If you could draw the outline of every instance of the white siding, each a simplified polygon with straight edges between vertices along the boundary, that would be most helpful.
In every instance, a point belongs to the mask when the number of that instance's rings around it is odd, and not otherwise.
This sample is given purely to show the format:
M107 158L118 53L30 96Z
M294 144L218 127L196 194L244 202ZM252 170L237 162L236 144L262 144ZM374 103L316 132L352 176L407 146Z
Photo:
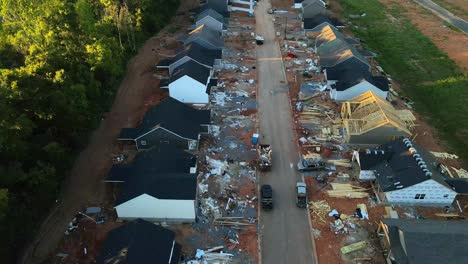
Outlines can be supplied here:
M362 180L374 180L375 178L375 176L374 171L370 170L361 170L359 175L359 179Z
M332 100L339 101L346 101L351 99L367 91L371 91L383 99L386 99L387 95L387 92L381 90L370 83L366 81L364 81L349 88L343 91L338 91L335 89L331 89L330 95Z
M146 220L154 222L195 222L195 200L168 200L158 199L146 194L144 194L117 206L115 208L117 212L117 216L121 219L126 220L132 220L140 218Z
M430 204L451 205L453 202L457 193L450 189L435 181L431 179L420 183L403 189L387 192L385 194L389 203L400 203L423 204ZM424 199L415 199L417 194L425 194Z
M208 104L208 95L206 92L206 85L203 84L195 80L188 76L184 76L169 84L169 93L171 97L179 101L184 103L197 104Z
M196 24L197 27L201 26L203 24L209 28L217 31L220 32L223 30L223 23L222 23L210 16L205 16L205 17L197 21Z

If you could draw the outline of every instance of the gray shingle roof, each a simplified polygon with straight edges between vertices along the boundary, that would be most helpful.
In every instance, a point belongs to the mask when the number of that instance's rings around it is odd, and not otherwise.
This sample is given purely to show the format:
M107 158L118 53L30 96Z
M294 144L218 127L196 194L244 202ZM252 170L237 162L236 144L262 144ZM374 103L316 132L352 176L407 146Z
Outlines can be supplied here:
M221 14L210 8L203 11L197 16L196 21L198 21L203 18L207 16L209 16L224 24L224 18Z
M397 264L451 264L468 263L468 254L466 248L468 244L468 223L465 221L444 221L422 220L384 219L382 220L388 227L392 254Z
M184 41L185 46L186 45L195 41L199 40L199 39L208 43L213 47L219 49L221 49L224 45L223 41L219 33L219 32L216 31L206 26L203 25L190 32L188 36Z

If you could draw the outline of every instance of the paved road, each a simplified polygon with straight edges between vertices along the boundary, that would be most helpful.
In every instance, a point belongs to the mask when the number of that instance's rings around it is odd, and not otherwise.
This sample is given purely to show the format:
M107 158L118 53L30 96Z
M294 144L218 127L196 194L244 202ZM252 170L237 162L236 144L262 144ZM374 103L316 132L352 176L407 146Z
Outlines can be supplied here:
M269 264L287 264L316 263L313 253L312 241L307 210L296 208L295 201L295 192L294 188L296 181L301 180L301 175L297 173L295 169L298 157L292 126L291 110L289 105L288 90L282 60L275 59L281 57L278 42L275 38L272 16L267 14L267 9L271 6L269 1L260 1L255 12L257 33L262 34L265 38L265 44L257 47L257 64L259 84L258 93L259 113L261 141L272 144L273 150L273 167L271 172L261 175L260 184L271 184L274 194L274 209L269 212L261 211L260 220L263 227L262 233L262 263Z
M465 33L468 33L468 23L462 19L456 16L442 7L430 0L416 0L416 2L427 9L428 9L444 20L450 23L461 30Z

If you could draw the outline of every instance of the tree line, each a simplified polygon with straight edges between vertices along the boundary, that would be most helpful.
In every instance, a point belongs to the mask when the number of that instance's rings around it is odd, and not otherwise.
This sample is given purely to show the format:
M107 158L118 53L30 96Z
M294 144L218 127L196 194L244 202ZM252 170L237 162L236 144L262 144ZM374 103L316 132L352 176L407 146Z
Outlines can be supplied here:
M34 231L57 197L61 181L69 170L77 154L85 145L91 130L96 127L102 114L110 106L128 60L145 40L163 27L175 13L179 4L178 0L0 0L0 232L1 236L0 257L3 263L12 263L25 242L33 235Z

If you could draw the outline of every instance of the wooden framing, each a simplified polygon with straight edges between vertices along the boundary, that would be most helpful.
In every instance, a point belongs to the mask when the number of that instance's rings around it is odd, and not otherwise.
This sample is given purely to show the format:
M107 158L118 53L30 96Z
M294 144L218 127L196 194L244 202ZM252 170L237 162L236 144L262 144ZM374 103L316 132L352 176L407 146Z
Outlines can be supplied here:
M388 124L393 126L400 130L406 132L409 136L411 133L408 129L407 124L401 119L398 111L394 109L392 105L376 95L372 91L368 91L342 104L341 115L343 119L343 125L347 132L347 139L353 135L360 135L377 128Z

